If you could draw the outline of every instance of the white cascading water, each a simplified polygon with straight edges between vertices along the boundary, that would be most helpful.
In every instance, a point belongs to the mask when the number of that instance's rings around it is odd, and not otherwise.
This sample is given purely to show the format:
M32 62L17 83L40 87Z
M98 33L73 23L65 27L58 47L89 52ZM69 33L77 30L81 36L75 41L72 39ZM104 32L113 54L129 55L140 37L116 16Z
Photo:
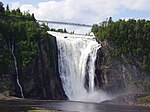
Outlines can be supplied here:
M66 95L67 95L70 100L77 101L97 102L100 102L108 99L108 96L103 92L99 90L100 91L96 91L94 88L95 86L94 82L95 72L95 62L97 54L97 50L101 47L101 45L97 43L94 36L88 36L71 34L48 31L48 33L56 37L58 50L58 63L59 71L63 87L64 90ZM85 86L85 78L87 77L86 74L88 74L88 91L87 88Z
M16 57L14 51L14 45L12 45L12 47L11 51L14 59L14 63L16 72L16 77L17 85L19 86L21 97L24 98L23 90L19 80L19 76L17 75L19 75L18 70Z

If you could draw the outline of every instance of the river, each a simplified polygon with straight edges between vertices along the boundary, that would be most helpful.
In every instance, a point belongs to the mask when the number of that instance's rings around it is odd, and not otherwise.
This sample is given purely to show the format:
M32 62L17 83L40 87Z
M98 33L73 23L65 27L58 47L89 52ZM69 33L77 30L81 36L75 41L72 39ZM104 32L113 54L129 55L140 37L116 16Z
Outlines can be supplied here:
M36 112L36 111L31 111L32 110L41 110L41 111L42 112L148 112L150 111L150 107L136 106L118 105L103 104L99 103L90 103L80 102L62 101L52 101L44 100L46 101L38 100L31 100L23 99L25 100L19 99L21 100L0 100L0 112ZM40 111L37 111L38 112L40 112Z

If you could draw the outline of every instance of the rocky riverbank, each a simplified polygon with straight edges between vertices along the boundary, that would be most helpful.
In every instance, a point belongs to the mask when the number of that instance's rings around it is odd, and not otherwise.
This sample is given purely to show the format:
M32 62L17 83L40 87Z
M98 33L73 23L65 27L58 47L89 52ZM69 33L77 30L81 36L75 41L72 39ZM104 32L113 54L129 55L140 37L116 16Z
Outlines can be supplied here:
M108 104L123 105L130 105L139 106L143 106L150 107L150 95L147 93L148 94L144 93L138 94L140 93L136 94L132 94L122 95L116 97L111 100L108 100L101 103L104 104Z
M0 100L11 100L18 99L22 99L17 97L12 96L8 96L1 93L0 96Z

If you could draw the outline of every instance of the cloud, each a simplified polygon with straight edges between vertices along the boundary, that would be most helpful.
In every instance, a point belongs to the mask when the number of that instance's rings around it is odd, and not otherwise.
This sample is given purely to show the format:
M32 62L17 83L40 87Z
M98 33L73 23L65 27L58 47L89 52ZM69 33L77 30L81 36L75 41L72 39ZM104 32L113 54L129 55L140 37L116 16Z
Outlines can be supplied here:
M122 3L123 6L127 8L132 10L143 11L150 11L150 4L149 0L123 0Z
M97 23L106 19L106 18L111 16L112 17L117 15L121 15L121 11L123 10L127 10L146 11L150 11L150 4L149 0L62 0L58 1L50 0L46 2L39 2L36 6L29 4L22 4L18 2L16 2L12 3L11 8L21 7L19 8L23 11L27 11L29 10L30 12L35 14L36 19L48 20L63 21L72 22L76 22L88 24Z
M17 2L13 2L11 5L11 9L18 9L16 8L20 7L20 2L18 0Z
M133 10L137 10L148 11L150 10L150 2L147 0L106 0L63 0L61 1L55 1L41 2L36 6L34 6L30 4L21 4L18 2L16 2L12 3L11 7L14 8L19 7L20 5L20 9L23 11L27 11L28 10L32 13L34 13L37 19L60 20L65 21L73 21L73 20L78 22L91 23L95 21L97 22L98 21L103 20L107 17L112 16L119 14L121 9L125 8Z
M55 1L41 2L36 6L34 6L30 4L21 4L18 2L12 3L11 7L14 8L19 7L20 5L20 9L23 11L27 11L28 10L32 13L34 13L37 19L46 19L55 20L70 21L74 20L78 22L90 23L94 21L98 21L101 19L103 19L111 15L113 16L113 15L118 13L117 9L120 7L119 5L115 4L117 0L113 1L115 0L81 0L83 1L77 0L64 0L60 1Z

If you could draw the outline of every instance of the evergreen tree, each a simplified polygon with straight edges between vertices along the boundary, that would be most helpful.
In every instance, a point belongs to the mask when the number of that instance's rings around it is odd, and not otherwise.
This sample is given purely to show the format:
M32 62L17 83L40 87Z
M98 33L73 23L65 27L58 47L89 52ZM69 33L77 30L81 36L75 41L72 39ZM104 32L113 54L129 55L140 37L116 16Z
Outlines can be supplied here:
M138 20L130 19L127 21L119 19L121 20L114 22L113 23L110 17L109 20L109 24L105 26L105 25L98 26L94 24L92 30L99 40L102 41L106 39L104 38L109 38L109 40L113 41L116 47L115 48L112 52L111 50L111 55L117 57L121 57L123 54L125 58L126 57L128 62L135 65L139 66L144 69L150 71L150 32L150 22L148 19L147 21L143 19L144 20Z
M6 10L10 11L9 6L7 3Z
M4 9L3 4L4 3L0 2L0 13L4 13Z

